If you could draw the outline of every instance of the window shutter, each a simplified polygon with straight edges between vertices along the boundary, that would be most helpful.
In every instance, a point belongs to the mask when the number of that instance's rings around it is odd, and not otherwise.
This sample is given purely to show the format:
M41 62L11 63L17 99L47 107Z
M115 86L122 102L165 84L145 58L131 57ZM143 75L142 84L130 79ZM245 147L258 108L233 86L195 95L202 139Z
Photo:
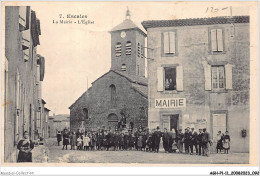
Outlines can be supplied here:
M157 91L163 91L164 89L164 68L162 67L158 67L157 70Z
M176 77L177 91L183 91L183 66L179 66L177 67L176 68L177 76Z
M164 46L164 53L167 53L165 54L169 53L169 33L168 32L164 32L163 34Z
M22 44L23 50L28 49L29 49L30 45L30 29L29 29L22 31Z
M36 76L36 84L39 85L40 79L40 65L37 65Z
M19 24L23 26L25 29L26 25L26 14L27 10L26 12L26 6L20 6L19 9Z
M175 52L175 32L169 32L170 44L170 51L168 51L172 54L176 53Z
M205 61L203 64L204 69L205 83L205 90L211 90L211 65L210 65Z
M212 29L214 30L211 30L211 47L212 51L217 51L217 47L216 34L216 29Z
M232 89L232 69L233 65L229 64L227 64L226 66L225 64L225 68L226 82L226 89Z
M25 49L26 50L23 50L24 56L24 60L26 63L29 59L29 49Z
M216 50L220 51L223 51L223 36L222 29L217 29L217 45L218 49Z

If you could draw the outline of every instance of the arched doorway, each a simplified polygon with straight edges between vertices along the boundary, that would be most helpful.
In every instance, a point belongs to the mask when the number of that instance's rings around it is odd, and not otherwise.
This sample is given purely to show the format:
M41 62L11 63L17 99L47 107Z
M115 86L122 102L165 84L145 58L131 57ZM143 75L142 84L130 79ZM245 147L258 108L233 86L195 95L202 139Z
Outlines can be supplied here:
M117 127L118 121L118 116L116 114L112 113L108 115L108 127L112 128L110 129L115 129L116 125Z

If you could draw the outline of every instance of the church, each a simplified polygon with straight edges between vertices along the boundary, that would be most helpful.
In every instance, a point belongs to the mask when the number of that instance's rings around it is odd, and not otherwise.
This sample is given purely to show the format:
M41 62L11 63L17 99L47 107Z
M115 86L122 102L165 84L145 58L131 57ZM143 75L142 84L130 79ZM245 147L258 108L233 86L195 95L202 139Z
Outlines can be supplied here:
M97 130L98 128L102 128L114 130L123 126L129 128L147 127L148 119L148 81L145 75L145 61L144 50L146 34L132 21L129 10L126 11L126 19L120 24L116 26L110 31L111 37L111 66L110 70L94 81L89 89L85 92L69 107L70 111L70 129L74 131L78 129L85 130Z

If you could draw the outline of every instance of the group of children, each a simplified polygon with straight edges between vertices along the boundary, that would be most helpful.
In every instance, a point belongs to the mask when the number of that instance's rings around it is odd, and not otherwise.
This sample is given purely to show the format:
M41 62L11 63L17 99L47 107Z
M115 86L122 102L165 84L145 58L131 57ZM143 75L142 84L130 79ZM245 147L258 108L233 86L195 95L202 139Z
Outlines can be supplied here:
M115 130L115 131L100 129L97 131L80 131L78 128L77 132L73 131L68 132L67 130L64 130L63 135L63 147L62 149L66 148L67 150L67 145L71 145L71 150L108 150L136 150L157 151L157 153L159 149L160 137L162 136L157 137L157 141L155 134L157 134L156 132L150 133L148 129L142 128L132 130L124 128L125 129Z
M100 129L96 131L80 131L78 128L77 132L64 130L63 135L63 149L69 145L71 145L71 150L89 150L131 150L149 151L158 153L161 139L162 139L163 145L165 152L170 153L178 151L183 154L183 148L185 153L190 154L202 155L209 156L209 148L212 144L209 133L205 129L199 129L198 133L192 128L187 127L183 134L181 129L175 131L174 128L169 131L168 132L166 128L162 133L158 126L157 128L150 131L148 128L130 129L125 128L113 131L110 130ZM218 142L217 149L225 149L226 154L230 148L230 138L228 134L222 135L218 137Z

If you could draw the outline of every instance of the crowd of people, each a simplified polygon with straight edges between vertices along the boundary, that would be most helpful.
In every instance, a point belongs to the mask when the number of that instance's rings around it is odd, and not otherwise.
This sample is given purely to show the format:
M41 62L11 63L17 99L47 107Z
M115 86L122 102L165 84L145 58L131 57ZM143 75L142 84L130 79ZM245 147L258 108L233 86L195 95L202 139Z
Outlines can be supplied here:
M175 152L198 155L209 156L209 149L212 144L210 136L206 129L199 129L199 132L197 132L192 128L187 127L183 133L181 128L176 132L174 128L169 131L165 128L162 132L159 127L150 131L148 128L141 128L129 129L125 128L118 130L107 130L100 128L96 131L91 130L89 131L78 130L76 131L69 131L66 129L60 133L60 130L57 134L58 146L63 139L63 145L62 150L67 149L70 144L70 150L104 150L108 151L113 150L113 151L124 150L135 150L158 153L160 145L161 140L162 140L164 151L167 153L175 153ZM230 138L227 131L226 135L222 135L221 138L218 138L217 149L224 149L227 154L230 147L229 142L230 142ZM220 141L222 142L220 145Z

